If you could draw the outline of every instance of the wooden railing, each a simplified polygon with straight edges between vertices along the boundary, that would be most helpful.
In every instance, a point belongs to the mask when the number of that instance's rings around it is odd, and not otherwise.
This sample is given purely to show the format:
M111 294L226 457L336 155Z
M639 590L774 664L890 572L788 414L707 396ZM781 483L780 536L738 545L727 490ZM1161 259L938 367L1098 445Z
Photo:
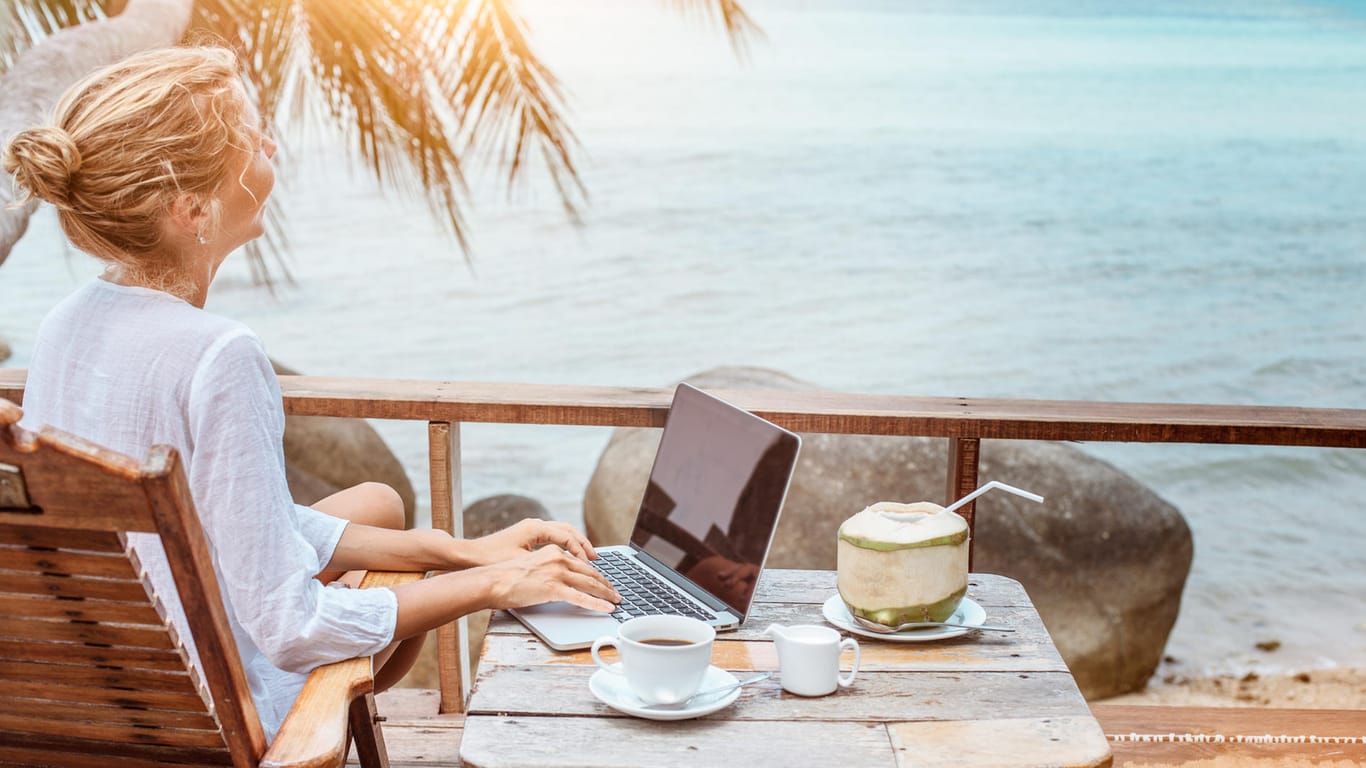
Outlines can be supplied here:
M718 396L797 432L936 437L949 439L945 499L954 501L976 488L981 439L1162 443L1189 443L1366 448L1366 410L1281 407L924 397L804 391L712 390ZM663 427L672 395L671 389L360 379L281 376L286 414L428 422L432 525L460 536L463 528L460 471L460 426L461 422L620 427ZM469 688L465 619L437 631L442 712L462 712ZM0 397L21 402L25 371L0 368ZM971 526L974 520L972 503L959 510Z

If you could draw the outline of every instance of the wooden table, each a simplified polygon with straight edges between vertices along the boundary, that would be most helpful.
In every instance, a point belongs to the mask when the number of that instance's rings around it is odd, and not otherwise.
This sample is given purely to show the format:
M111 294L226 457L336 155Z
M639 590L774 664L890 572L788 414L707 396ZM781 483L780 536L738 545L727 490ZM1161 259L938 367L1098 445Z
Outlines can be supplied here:
M1106 739L1019 582L1001 576L973 574L968 594L987 610L988 622L1016 627L1015 633L979 633L932 643L889 643L860 637L862 666L854 685L824 698L807 699L782 692L777 677L746 687L735 704L701 719L661 723L622 715L599 702L589 691L588 680L596 668L587 652L553 652L506 614L496 614L487 635L459 751L465 766L485 768L643 766L785 766L1106 766L1112 761ZM765 571L750 618L739 630L718 634L712 663L735 673L778 669L774 644L761 633L770 624L824 623L820 605L836 591L833 571Z

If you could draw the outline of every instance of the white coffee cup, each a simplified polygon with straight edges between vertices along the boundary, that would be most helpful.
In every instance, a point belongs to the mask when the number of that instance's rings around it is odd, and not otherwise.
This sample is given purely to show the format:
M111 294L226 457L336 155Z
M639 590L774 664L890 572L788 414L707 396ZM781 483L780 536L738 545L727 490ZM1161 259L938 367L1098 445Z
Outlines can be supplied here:
M593 660L603 669L615 674L623 674L631 691L645 704L671 704L683 701L698 691L710 664L715 630L709 625L696 619L680 616L645 616L628 620L620 625L616 636L601 636L592 644L591 653ZM621 665L609 664L599 656L600 648L609 645L616 647L621 657Z
M844 638L834 629L820 625L798 625L786 627L777 624L768 626L766 633L773 636L779 660L780 680L783 690L802 696L822 696L832 693L839 687L846 687L852 684L859 668L860 652L858 643L852 638ZM840 676L840 654L847 649L854 651L852 668L847 676Z

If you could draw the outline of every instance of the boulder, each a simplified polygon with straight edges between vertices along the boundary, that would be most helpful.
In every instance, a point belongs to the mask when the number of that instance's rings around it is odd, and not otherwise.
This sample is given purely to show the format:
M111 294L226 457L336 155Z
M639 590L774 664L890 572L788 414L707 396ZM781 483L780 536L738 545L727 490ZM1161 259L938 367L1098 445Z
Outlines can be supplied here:
M974 570L1011 576L1024 585L1085 696L1096 699L1141 689L1154 671L1176 617L1193 553L1191 533L1179 511L1120 470L1065 444L1030 441L982 441L979 473L982 482L995 479L1046 496L1043 506L1006 494L988 494L976 503ZM804 434L802 451L770 555L769 567L834 569L838 524L876 501L944 501L947 466L947 440L931 438ZM595 546L625 542L644 490L660 431L650 429L619 429L611 436L585 493L584 524ZM785 374L757 368L716 369L687 379L702 388L793 390L816 388Z
M2 337L0 337L0 362L3 362L12 356L12 349L9 343Z
M384 482L398 492L404 503L408 528L413 526L416 507L415 492L402 465L375 430L364 419L355 419L290 415L286 417L284 440L287 479L291 493L297 504L311 504L339 490L368 481ZM272 360L277 374L296 375L295 371Z
M534 498L513 494L490 496L466 506L463 514L464 522L464 537L468 539L478 538L506 528L524 519L530 518L548 520L553 519L546 507Z

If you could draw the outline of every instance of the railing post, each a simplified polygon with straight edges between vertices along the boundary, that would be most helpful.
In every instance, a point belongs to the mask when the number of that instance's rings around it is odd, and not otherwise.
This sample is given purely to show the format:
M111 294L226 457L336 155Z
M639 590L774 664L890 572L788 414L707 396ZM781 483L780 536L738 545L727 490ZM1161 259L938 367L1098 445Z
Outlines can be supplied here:
M978 477L980 442L979 438L949 438L949 457L947 478L946 505L958 500L975 490L978 485ZM973 550L975 535L975 500L955 511L967 521L969 528L969 572L973 564Z
M460 472L461 461L459 423L429 421L429 444L432 527L446 531L458 538L463 537L463 509ZM470 689L469 671L470 663L468 642L469 630L467 617L461 617L457 621L437 628L437 655L440 686L440 713L464 713Z

